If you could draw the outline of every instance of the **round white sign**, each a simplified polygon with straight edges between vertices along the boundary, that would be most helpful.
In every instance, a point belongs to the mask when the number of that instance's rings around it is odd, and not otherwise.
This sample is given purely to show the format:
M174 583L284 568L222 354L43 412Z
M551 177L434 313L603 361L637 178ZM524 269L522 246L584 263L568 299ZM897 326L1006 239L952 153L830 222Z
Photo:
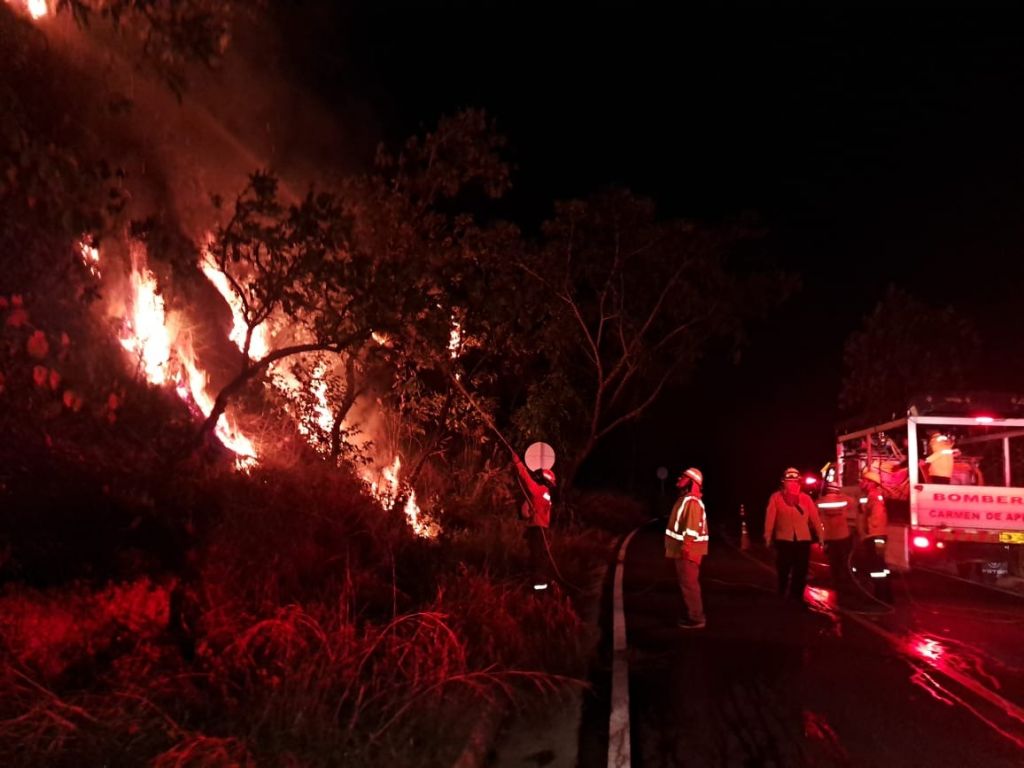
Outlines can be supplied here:
M550 469L554 466L556 457L554 450L549 444L542 442L535 442L526 449L525 456L525 464L531 470L546 469Z
M663 480L668 477L668 472L667 468L663 466L659 466L656 471L656 475L658 479Z

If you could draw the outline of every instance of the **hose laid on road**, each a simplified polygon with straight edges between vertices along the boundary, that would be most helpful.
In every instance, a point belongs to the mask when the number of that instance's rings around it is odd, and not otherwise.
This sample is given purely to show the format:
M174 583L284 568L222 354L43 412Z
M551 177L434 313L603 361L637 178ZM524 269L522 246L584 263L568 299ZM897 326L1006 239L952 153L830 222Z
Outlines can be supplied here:
M852 546L847 557L846 567L851 576L851 581L858 589L862 593L871 600L887 609L881 612L875 611L858 611L847 608L842 609L853 613L871 615L884 615L896 612L894 606L879 599L865 589L856 578L853 578L853 561L854 549Z

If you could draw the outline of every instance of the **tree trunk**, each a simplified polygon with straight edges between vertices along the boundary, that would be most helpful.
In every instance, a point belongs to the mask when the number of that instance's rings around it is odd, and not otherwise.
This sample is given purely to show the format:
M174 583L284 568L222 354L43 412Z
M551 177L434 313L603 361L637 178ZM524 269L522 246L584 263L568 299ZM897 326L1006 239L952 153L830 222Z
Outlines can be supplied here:
M265 371L271 364L290 356L307 352L324 351L341 352L355 343L369 337L370 330L353 333L336 342L327 343L317 342L296 345L281 348L270 353L263 358L242 369L239 374L218 393L214 406L197 433L193 443L193 448L198 448L209 435L214 434L218 420L224 412L231 397L240 392L249 381Z
M440 416L431 436L417 460L405 482L409 485L413 484L418 476L424 465L427 458L444 433L447 418L453 398L454 390L450 385L448 388L445 402L441 410Z
M341 448L341 426L348 413L353 406L360 392L356 388L355 359L353 355L349 355L345 365L346 375L346 391L345 396L336 410L331 432L331 457L336 460L340 454Z

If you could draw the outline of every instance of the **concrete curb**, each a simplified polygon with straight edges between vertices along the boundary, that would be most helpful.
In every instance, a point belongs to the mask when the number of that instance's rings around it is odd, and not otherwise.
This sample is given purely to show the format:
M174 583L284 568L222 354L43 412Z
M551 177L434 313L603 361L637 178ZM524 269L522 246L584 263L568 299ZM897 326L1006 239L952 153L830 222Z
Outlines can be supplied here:
M506 707L492 701L487 703L477 720L460 755L452 765L452 768L482 768L486 763L488 755L503 721L506 715Z

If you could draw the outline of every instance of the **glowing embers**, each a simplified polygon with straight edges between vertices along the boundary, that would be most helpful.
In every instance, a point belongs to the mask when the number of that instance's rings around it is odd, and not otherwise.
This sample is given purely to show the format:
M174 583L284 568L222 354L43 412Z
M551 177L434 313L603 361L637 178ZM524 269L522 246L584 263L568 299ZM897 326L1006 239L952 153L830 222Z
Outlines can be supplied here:
M84 240L79 243L79 250L83 263L88 269L91 275L97 279L101 279L100 262L100 253L98 248Z
M448 348L451 359L456 359L459 355L462 344L462 328L460 323L453 318Z

